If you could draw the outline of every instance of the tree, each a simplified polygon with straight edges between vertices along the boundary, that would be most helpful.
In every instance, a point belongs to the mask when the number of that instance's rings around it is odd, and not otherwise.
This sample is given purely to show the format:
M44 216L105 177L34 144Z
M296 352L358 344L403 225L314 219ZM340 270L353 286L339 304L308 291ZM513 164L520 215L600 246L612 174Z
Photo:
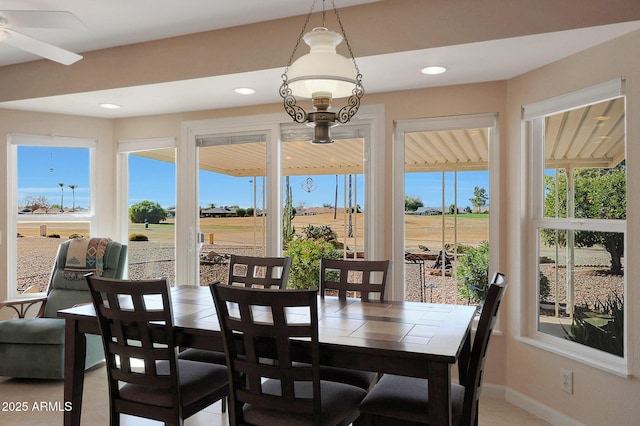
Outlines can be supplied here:
M423 207L424 206L422 201L419 197L407 195L405 195L405 211L416 211L419 207Z
M61 199L60 208L60 212L64 212L63 201L64 187L64 183L58 183L61 189Z
M153 202L148 200L145 200L132 205L129 209L129 217L132 223L144 223L145 221L156 224L166 219L167 215L166 211L157 202Z
M26 196L24 200L24 204L25 208L31 209L31 214L37 210L44 209L46 213L51 207L51 205L45 196L36 196L38 197L30 196Z
M485 206L488 200L488 196L485 189L477 186L474 189L474 197L469 199L469 200L476 209L479 214L481 212L481 208Z
M605 169L592 168L582 169L576 169L574 173L574 218L626 219L626 166L624 161L613 168ZM611 265L610 272L616 274L622 274L622 258L624 251L624 237L623 233L607 232L578 231L574 235L574 242L576 247L592 247L599 244L611 255ZM545 175L545 190L544 209L545 217L567 217L567 203L566 196L567 178L566 173L559 173L557 183L555 176ZM556 242L556 231L550 230L544 230L543 234L544 242L553 246ZM566 246L566 231L558 231L558 243Z
M72 191L72 212L75 212L75 191L78 187L78 185L72 184L73 185L69 185L69 187Z

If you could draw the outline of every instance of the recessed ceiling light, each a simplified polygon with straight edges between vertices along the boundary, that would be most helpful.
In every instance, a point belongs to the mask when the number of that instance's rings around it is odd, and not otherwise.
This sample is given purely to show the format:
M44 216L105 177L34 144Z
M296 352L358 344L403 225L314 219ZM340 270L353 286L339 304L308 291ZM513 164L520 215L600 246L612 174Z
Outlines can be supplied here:
M106 109L120 109L121 107L120 105L111 103L100 103L99 106Z
M250 95L255 93L255 90L251 88L245 87L242 87L234 89L235 93L241 94L244 95Z
M420 71L424 74L430 75L434 75L441 74L447 71L447 68L443 66L437 65L433 66L427 66Z

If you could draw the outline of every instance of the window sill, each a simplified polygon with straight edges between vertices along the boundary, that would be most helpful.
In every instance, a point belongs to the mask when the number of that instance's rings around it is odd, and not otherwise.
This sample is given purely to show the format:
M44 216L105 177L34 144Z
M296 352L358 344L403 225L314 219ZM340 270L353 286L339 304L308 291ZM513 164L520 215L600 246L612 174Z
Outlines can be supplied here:
M626 359L575 343L558 339L552 337L539 335L534 337L526 336L517 336L516 340L535 347L578 362L620 377L627 378L631 376Z

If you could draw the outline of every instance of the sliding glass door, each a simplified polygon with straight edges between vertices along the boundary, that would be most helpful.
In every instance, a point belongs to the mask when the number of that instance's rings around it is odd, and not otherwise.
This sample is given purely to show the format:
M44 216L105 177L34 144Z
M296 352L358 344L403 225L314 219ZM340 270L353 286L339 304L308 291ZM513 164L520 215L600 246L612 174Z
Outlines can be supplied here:
M126 199L121 216L127 235L122 237L128 246L128 263L127 276L131 279L144 279L165 277L175 286L176 264L175 229L176 217L179 213L176 204L176 157L175 140L170 138L119 142L119 149L122 161L120 175L123 180L121 187Z
M404 267L396 269L396 277L402 276L403 288L395 288L395 296L406 300L439 303L474 304L482 303L491 270L491 223L495 221L491 204L498 205L495 193L491 190L494 170L490 166L492 146L496 139L495 116L476 116L415 120L409 120L398 127L405 130L396 135L402 140L395 148L397 170L404 172L395 174L397 190L394 207L403 211L395 225L404 232L396 234L395 254L396 264ZM401 276L399 269L405 271Z
M201 284L208 284L214 281L226 281L228 259L231 254L263 256L266 252L266 226L267 208L265 175L267 150L267 134L263 132L209 135L197 137L199 166L198 173L199 225L200 234L199 275Z

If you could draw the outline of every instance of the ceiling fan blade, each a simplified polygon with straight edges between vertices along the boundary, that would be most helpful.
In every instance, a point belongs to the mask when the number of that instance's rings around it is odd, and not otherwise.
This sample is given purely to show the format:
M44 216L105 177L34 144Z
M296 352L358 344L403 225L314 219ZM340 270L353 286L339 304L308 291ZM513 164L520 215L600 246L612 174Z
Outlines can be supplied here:
M66 29L81 28L85 26L73 13L66 11L47 11L25 10L0 10L0 26L12 28L57 28ZM6 22L2 23L3 19Z
M0 28L0 32L6 32L9 37L4 38L2 42L17 48L28 52L51 60L66 65L71 65L84 57L77 54L25 35L7 28Z

